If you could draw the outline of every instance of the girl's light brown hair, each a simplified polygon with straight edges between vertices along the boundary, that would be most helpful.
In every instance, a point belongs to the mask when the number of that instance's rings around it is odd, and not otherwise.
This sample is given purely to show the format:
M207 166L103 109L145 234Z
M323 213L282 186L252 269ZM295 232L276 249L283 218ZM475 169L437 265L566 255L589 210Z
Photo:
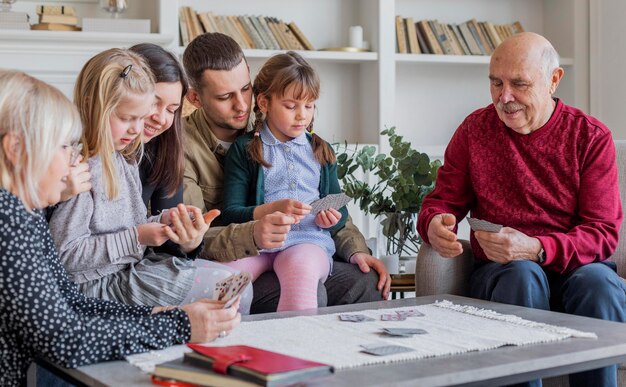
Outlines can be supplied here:
M253 83L253 94L256 102L261 94L270 101L274 97L282 97L290 86L294 85L294 98L299 100L314 101L319 98L320 88L320 81L314 69L297 53L290 51L289 52L272 56L261 68ZM307 129L312 136L312 145L315 156L322 166L336 162L334 153L329 145L314 132L313 128L314 118ZM266 167L272 166L263 158L263 148L260 136L255 135L248 145L247 150L253 161ZM259 133L262 128L265 117L255 102L254 112L255 116L254 127L255 132Z
M102 163L104 182L108 198L116 198L119 192L118 180L113 157L115 150L111 134L110 117L116 111L120 102L130 95L149 95L153 96L155 83L152 73L142 57L134 52L124 49L113 48L97 54L86 63L78 76L74 91L74 101L78 108L84 128L83 151L85 157L100 156ZM141 135L120 152L128 162L135 162L143 150Z

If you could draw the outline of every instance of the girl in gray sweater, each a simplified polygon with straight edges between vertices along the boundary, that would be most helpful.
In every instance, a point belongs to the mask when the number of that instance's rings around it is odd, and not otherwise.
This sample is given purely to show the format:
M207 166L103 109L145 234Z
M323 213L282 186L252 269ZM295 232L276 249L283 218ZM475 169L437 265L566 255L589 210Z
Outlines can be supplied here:
M199 209L181 204L158 215L147 218L141 194L141 183L136 160L142 149L142 135L145 117L152 112L154 100L154 78L144 60L139 56L127 50L111 49L98 54L89 60L79 74L75 89L75 101L78 106L85 131L83 141L92 176L92 189L60 204L51 217L50 226L56 247L63 263L71 278L87 296L115 300L130 304L147 305L178 305L206 297L210 299L216 282L232 274L232 270L216 263L199 260L197 264L192 260L201 249L202 238L208 228ZM156 253L149 246L159 246L168 240L176 242L181 249L175 255Z

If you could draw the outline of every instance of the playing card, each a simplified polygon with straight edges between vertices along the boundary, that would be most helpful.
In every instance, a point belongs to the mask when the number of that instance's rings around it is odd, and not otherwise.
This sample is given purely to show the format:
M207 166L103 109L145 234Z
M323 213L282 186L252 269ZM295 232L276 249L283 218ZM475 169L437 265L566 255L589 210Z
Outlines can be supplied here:
M383 328L382 330L385 334L393 336L406 337L410 337L416 334L425 334L428 332L423 329L415 328Z
M404 310L396 311L396 314L400 316L409 317L420 317L424 316L424 314L417 310L413 309L408 309L410 310Z
M402 315L400 315L396 313L397 314L382 314L381 316L381 320L386 321L402 321L406 320L406 316Z
M239 272L241 273L234 274L221 281L216 284L214 295L214 299L221 301L229 301L235 298L242 293L251 280L250 274L246 272Z
M330 194L324 197L314 201L310 205L312 206L311 213L316 216L320 211L325 210L332 208L338 210L348 204L352 199L344 193L339 193L335 194Z
M362 348L365 348L360 352L363 352L374 355L379 356L385 356L394 354L414 351L414 349L396 345L376 344L373 345L361 345Z
M475 218L467 217L469 223L472 230L477 231L499 232L503 226L502 225L496 224L480 219Z
M338 316L341 321L359 322L370 321L374 321L374 319L361 314L343 314Z

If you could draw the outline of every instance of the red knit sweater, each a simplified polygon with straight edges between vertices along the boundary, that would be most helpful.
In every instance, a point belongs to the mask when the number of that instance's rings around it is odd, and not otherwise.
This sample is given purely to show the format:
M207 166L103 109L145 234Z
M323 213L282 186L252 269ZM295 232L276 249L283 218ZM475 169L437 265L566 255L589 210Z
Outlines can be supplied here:
M558 100L553 115L543 127L527 135L518 134L506 127L498 117L493 104L476 111L467 117L454 134L445 152L445 162L439 171L435 190L424 199L418 222L418 231L424 240L428 242L427 230L432 217L440 213L453 213L459 222L469 211L471 216L507 226L539 239L544 247L547 258L543 266L555 272L565 273L585 264L606 260L616 249L622 217L614 143L609 129L599 121ZM472 233L471 242L474 255L479 259L487 259Z

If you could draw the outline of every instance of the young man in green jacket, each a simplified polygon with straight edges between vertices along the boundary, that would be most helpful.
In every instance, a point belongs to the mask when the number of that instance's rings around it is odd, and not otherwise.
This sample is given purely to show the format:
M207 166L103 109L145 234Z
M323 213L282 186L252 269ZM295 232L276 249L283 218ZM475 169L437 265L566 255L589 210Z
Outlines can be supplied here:
M226 152L235 139L247 130L252 102L252 89L249 68L241 49L233 39L221 33L206 33L198 37L188 45L183 57L183 63L192 86L186 98L198 109L185 118L186 164L184 182L184 203L199 207L204 211L222 208L223 175L223 159ZM370 255L363 236L348 217L344 227L333 235L337 252L335 258L333 273L318 291L319 304L337 305L381 300L387 298L391 280L382 262ZM268 249L280 246L294 221L290 216L277 212L256 221L240 224L220 225L218 219L205 235L202 257L224 262L259 254L260 249ZM254 285L253 313L276 311L280 288L275 272L267 272L257 279Z

